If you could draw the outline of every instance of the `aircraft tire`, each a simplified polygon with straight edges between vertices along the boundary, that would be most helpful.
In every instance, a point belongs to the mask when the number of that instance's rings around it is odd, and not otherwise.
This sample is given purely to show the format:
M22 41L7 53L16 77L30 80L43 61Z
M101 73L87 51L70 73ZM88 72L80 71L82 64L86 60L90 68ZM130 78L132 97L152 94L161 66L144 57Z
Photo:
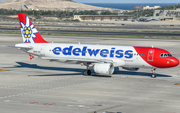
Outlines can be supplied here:
M87 70L84 70L83 75L87 76Z
M150 77L155 78L157 77L156 74L151 74L153 75Z
M91 75L91 70L87 70L87 75Z
M91 70L84 70L83 75L88 76L86 75L91 75Z

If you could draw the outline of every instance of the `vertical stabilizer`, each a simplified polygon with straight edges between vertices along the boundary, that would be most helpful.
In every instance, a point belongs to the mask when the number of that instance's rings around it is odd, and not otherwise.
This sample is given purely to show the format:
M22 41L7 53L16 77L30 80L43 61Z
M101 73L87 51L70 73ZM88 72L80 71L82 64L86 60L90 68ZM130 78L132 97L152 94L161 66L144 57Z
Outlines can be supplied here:
M156 13L154 13L153 17L155 20L156 16Z
M44 40L33 24L26 14L24 13L18 13L19 21L21 29L21 31L23 39L23 43L48 43L48 42Z

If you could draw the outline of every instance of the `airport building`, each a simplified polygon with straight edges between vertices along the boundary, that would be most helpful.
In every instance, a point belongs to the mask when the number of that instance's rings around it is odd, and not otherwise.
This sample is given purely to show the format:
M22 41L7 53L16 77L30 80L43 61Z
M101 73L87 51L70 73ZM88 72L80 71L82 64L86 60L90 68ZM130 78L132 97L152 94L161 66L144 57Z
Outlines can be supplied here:
M180 8L179 8L175 10L155 10L155 13L158 14L160 15L158 16L165 16L165 20L180 20Z
M151 9L155 9L160 8L160 6L156 6L152 7L147 6L142 8L144 9L142 10Z
M116 21L131 20L132 18L132 16L128 15L74 15L74 20L85 21Z

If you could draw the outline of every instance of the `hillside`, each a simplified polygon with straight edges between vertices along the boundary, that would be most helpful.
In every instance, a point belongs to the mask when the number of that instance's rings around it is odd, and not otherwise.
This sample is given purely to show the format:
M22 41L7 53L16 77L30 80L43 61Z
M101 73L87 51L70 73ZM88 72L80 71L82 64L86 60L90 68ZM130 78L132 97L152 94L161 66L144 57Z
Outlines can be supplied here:
M111 8L105 8L93 6L83 4L75 2L72 0L2 0L4 1L0 1L0 8L8 9L12 9L21 10L19 9L28 10L33 10L31 9L38 10L75 10L73 9L78 10L107 10Z

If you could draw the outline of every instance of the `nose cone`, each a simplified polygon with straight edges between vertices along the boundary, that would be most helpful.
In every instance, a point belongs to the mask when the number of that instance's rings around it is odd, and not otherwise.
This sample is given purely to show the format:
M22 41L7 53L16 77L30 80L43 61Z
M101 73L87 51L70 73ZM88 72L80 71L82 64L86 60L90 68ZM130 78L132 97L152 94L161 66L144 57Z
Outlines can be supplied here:
M180 62L179 61L178 59L174 57L174 59L173 57L170 61L171 66L172 64L172 67L178 66Z

